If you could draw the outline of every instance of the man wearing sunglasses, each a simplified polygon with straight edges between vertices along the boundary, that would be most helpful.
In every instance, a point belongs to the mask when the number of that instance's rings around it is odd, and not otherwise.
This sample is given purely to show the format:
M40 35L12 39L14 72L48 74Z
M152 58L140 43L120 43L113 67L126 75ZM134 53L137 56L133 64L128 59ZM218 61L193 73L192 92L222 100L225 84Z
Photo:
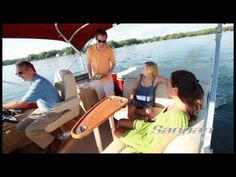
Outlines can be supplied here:
M94 80L93 85L97 93L99 100L100 100L105 96L109 96L114 95L114 85L112 77L112 72L115 66L115 57L113 51L113 49L106 44L107 36L107 32L103 29L97 29L95 36L97 43L89 47L87 51L87 61L88 71L91 79Z
M54 139L55 137L43 130L49 123L54 122L53 117L48 117L42 116L44 113L53 108L60 102L60 98L59 94L53 85L48 80L41 76L37 74L33 64L27 61L22 61L16 64L16 74L24 80L32 83L28 91L21 100L4 104L1 106L5 109L22 109L26 108L33 103L37 103L38 109L32 114L20 121L16 126L19 129L24 130L28 138L37 144L44 150Z

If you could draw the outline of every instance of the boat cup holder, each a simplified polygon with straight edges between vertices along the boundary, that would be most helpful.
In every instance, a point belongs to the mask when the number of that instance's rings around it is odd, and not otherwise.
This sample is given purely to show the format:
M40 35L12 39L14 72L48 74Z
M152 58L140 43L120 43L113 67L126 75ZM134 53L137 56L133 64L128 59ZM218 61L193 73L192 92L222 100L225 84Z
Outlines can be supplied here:
M125 102L126 101L120 98L109 97L109 100L113 100L121 104Z
M77 133L81 133L87 130L87 126L83 125L82 125L78 127L77 127L76 131Z

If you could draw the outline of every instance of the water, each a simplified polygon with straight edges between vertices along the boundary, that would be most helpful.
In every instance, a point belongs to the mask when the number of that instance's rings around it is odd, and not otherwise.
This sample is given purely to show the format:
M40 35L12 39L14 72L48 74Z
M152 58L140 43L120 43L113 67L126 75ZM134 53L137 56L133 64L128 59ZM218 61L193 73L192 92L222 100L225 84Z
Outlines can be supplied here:
M192 67L193 65L197 67L206 66L211 66L212 60L214 56L215 42L215 35L207 35L205 36L199 36L187 38L149 43L118 48L114 50L117 64L113 72L118 72L133 66L142 66L145 61L151 60L157 63L161 67L167 67L172 65L176 67ZM233 32L227 32L222 34L220 57L219 77L217 95L215 116L214 123L214 129L212 139L212 147L215 153L228 152L233 152L233 50L234 46L233 39ZM23 88L3 83L3 102L7 102L11 100L18 100L27 92L29 85L26 84L14 75L15 71L15 66L13 65L3 67L3 79L10 81L24 84ZM58 70L63 68L66 69L73 60L74 56L65 56L57 58L51 58L46 60L36 61L32 62L34 65L38 73L53 82L54 73ZM82 70L80 64L76 61L71 70L74 72ZM86 61L85 56L83 56L84 62Z

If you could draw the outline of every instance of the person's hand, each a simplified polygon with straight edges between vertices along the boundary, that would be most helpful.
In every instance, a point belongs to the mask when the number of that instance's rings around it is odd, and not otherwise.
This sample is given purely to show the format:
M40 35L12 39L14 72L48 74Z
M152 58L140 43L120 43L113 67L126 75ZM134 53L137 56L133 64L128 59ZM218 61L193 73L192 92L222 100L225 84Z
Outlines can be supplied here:
M2 103L2 110L7 110L4 103L3 105Z
M2 113L10 114L10 111L4 107L4 103L2 106Z
M131 94L129 99L132 100L134 96L135 95Z
M128 104L129 105L133 104L133 99L129 99Z

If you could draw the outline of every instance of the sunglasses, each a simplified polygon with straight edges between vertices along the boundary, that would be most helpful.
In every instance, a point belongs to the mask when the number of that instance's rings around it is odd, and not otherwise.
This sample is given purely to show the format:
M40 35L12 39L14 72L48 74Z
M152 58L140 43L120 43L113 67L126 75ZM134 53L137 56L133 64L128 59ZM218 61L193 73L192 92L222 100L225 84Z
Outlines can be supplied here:
M21 71L16 73L15 74L19 76L24 73Z
M104 43L105 45L106 41L106 40L103 41L98 39L96 40L100 43Z

